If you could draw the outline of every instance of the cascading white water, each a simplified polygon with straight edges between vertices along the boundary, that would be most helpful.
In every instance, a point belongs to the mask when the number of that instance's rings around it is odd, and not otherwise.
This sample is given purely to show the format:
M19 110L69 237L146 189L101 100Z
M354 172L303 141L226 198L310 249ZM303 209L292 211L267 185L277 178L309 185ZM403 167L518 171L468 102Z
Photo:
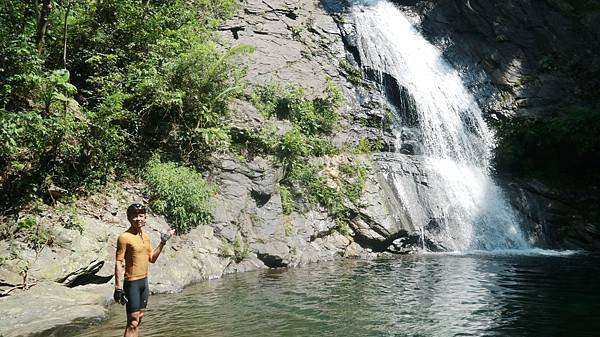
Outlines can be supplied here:
M523 249L529 247L521 232L515 215L500 189L489 176L491 150L494 145L494 135L483 120L481 111L474 98L465 87L457 71L444 61L439 50L422 37L400 10L386 0L357 1L352 10L356 28L358 46L362 66L378 72L382 78L384 73L391 75L414 98L418 119L417 123L422 135L422 150L426 163L433 171L438 182L442 186L428 202L441 210L443 231L437 238L447 249L461 251L477 249L489 250L500 249ZM413 223L425 226L427 221L415 203L423 201L405 201L408 213ZM396 185L396 189L402 194L404 186Z

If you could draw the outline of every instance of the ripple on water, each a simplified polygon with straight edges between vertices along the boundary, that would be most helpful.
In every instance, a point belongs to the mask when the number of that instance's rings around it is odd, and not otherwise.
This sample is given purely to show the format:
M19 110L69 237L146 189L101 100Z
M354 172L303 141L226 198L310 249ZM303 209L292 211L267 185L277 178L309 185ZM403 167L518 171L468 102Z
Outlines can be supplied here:
M441 336L596 336L600 325L596 317L600 307L600 260L596 256L577 254L536 254L428 254L373 261L346 261L293 269L244 273L202 283L189 287L179 294L152 296L142 329L143 336L244 336ZM72 336L121 336L125 320L122 307L113 306L109 321Z

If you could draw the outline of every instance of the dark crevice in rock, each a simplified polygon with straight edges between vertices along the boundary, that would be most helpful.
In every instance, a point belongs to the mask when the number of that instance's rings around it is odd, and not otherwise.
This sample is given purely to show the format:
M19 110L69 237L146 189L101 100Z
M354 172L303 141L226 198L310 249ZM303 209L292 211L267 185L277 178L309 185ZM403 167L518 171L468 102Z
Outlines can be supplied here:
M260 208L266 204L271 198L271 195L269 194L262 193L258 191L253 191L255 190L251 191L251 196L256 202L258 208Z
M261 1L272 10L269 12L271 12L278 16L281 14L293 20L295 20L298 18L298 14L294 11L298 8L290 9L281 9L275 8L265 1Z
M579 198L571 196L570 197L565 197L565 194L562 195L556 192L549 191L547 187L542 186L538 183L529 183L523 180L517 180L517 186L528 192L538 195L548 200L553 201L559 202L569 206L575 209L578 209L578 205L582 203L583 198ZM590 196L587 198L590 202L594 202L596 203L600 202L600 199L594 197L594 196ZM534 184L540 185L536 187ZM578 200L575 202L572 200Z
M309 241L310 242L312 242L320 238L323 238L328 236L332 234L337 229L335 228L331 228L325 231L318 232L310 236Z
M408 254L412 253L416 251L417 247L422 246L422 242L421 238L417 235L410 235L395 239L387 248L386 251L396 254Z
M289 264L289 262L285 260L280 256L274 255L267 253L257 253L257 256L267 267L272 268L276 268L287 267Z
M293 20L296 20L298 18L298 14L291 10L286 11L280 10L276 12L278 12Z
M239 39L239 32L241 31L245 31L245 27L241 26L235 26L231 27L222 27L218 29L221 31L229 31L231 32L234 39L237 40Z
M405 87L401 86L398 82L395 77L390 74L384 72L380 72L371 68L365 68L365 77L369 80L379 84L382 88L383 92L389 103L393 105L399 113L403 126L410 127L418 126L418 114L415 100Z
M359 67L362 66L361 58L360 57L360 53L356 45L356 41L354 41L353 36L343 32L345 32L341 18L337 17L333 17L336 23L341 34L342 43L343 43L345 50L349 52L352 56L354 60Z
M401 238L410 238L406 230L402 230L388 237L382 241L369 238L363 235L358 234L354 236L355 242L364 248L370 248L374 252L382 252L387 251L394 241ZM418 242L412 242L415 244Z

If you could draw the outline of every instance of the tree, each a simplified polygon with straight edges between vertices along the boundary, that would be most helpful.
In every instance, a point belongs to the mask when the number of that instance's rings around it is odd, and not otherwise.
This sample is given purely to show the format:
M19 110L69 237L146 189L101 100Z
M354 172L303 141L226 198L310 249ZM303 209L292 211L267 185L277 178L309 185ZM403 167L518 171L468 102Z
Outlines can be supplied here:
M36 48L39 54L43 54L42 53L44 49L46 36L48 31L50 14L53 7L52 0L43 0L41 6L41 10L39 10L39 14L37 20L36 41L35 39ZM37 0L36 1L36 11L39 6Z

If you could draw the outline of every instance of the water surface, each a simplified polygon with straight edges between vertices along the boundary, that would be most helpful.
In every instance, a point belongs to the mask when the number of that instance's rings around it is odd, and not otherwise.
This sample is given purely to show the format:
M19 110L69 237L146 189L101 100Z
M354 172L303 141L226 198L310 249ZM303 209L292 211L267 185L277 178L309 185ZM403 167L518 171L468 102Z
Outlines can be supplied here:
M435 254L409 256L371 261L345 261L307 266L303 268L261 271L238 274L194 285L178 294L151 296L142 328L142 336L358 336L598 336L600 332L600 275L599 258L587 255L559 255L543 256L541 251L525 255L512 255L510 251L500 254L439 255ZM113 305L110 320L72 336L121 336L125 320L124 308Z

